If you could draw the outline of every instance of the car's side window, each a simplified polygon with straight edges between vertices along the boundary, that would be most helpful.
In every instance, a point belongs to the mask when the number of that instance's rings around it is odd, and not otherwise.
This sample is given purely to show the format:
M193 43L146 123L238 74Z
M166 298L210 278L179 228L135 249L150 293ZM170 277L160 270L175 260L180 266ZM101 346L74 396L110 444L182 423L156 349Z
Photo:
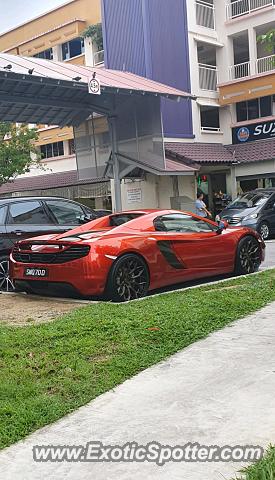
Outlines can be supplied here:
M164 215L155 219L154 224L156 231L171 232L191 233L208 232L214 231L217 229L213 226L205 221L192 216L193 215L181 214L167 214L169 215Z
M47 225L53 223L47 215L42 204L37 201L25 201L27 202L20 201L22 202L15 203L9 206L9 211L7 223L10 224L19 224L42 225Z
M7 211L7 207L5 206L1 207L0 208L0 226L4 225L5 223L6 215Z
M60 225L77 225L82 223L81 218L85 213L81 206L70 202L55 200L47 200L46 203L49 209L56 221Z

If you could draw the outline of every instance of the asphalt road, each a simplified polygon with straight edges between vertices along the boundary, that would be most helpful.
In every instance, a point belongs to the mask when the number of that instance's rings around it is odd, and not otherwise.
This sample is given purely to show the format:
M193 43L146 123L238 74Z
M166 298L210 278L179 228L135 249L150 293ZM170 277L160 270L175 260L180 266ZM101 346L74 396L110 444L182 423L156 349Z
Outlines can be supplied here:
M266 242L266 259L264 263L262 264L261 268L265 268L274 266L275 268L275 240L270 240Z

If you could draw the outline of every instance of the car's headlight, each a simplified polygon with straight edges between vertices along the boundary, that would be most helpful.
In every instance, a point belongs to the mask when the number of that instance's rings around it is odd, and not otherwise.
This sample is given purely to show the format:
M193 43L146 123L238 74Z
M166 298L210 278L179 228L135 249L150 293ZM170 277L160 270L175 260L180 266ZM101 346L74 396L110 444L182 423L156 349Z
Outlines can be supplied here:
M243 222L244 221L252 219L256 219L258 217L258 213L254 213L252 214L251 214L243 218Z

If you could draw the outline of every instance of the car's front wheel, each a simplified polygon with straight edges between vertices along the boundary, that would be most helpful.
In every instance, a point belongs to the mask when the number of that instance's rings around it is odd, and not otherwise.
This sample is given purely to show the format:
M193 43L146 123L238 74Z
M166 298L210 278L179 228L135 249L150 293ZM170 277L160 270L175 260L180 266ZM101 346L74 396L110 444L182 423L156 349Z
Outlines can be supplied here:
M250 236L246 236L240 240L237 251L235 271L236 274L240 275L253 273L258 271L261 263L261 248L259 243L256 238Z
M12 280L10 279L9 272L9 261L8 257L0 257L0 291L6 292L10 292L14 291L14 286Z
M269 226L267 222L263 222L259 225L258 232L261 236L262 236L263 240L268 240L270 236L270 230Z
M140 298L146 295L148 291L150 281L148 268L144 260L140 256L133 254L125 254L116 260L111 269L108 280L107 289L106 288L107 297L116 302L123 302Z

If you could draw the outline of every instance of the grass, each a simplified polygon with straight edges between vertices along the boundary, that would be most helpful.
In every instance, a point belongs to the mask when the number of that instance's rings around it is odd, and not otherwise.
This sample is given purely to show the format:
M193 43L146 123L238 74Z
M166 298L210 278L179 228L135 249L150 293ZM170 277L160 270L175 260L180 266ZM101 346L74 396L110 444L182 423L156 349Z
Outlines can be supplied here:
M242 471L242 475L235 480L275 480L275 446L270 446L264 458L258 462L246 468Z
M223 283L150 298L128 304L99 303L74 311L51 323L21 327L0 327L0 448L6 447L37 429L54 421L117 385L133 375L234 321L260 308L275 299L275 270L270 270L255 276L243 277ZM234 286L237 288L224 288Z

